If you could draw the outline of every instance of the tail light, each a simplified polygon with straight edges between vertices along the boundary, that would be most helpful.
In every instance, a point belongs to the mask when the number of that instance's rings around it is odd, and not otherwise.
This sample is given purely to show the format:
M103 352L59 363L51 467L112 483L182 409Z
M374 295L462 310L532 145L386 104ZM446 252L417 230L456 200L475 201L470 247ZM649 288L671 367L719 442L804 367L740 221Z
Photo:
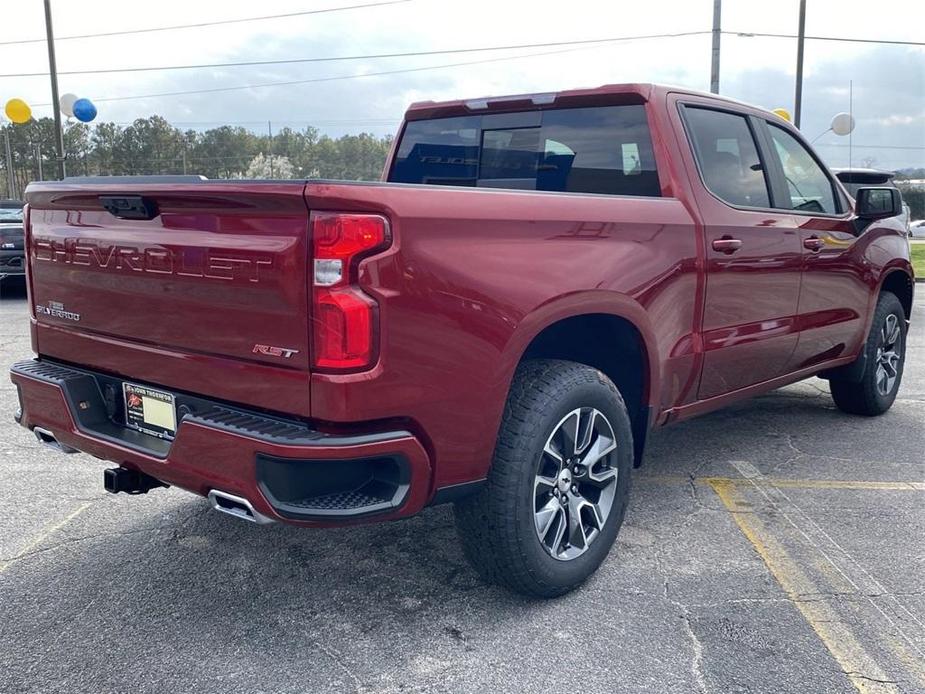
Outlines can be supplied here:
M377 354L377 303L358 286L358 264L362 258L388 247L390 240L388 221L382 216L365 214L316 212L311 215L311 226L313 246L313 312L312 316L313 366L322 369L338 370L360 370L372 365Z

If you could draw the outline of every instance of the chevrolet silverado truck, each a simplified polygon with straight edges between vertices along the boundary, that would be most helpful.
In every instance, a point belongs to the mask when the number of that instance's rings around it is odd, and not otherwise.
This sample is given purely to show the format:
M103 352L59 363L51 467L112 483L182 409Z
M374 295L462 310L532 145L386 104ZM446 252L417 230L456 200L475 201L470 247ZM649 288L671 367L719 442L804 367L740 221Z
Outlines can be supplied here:
M20 402L17 421L59 452L83 452L116 464L103 475L106 490L134 494L170 484L209 498L215 509L255 523L283 522L310 527L402 519L434 504L453 502L463 551L484 578L532 596L558 596L580 585L607 556L625 516L633 466L640 463L649 431L812 376L828 378L836 406L854 415L880 415L892 405L901 381L914 281L895 188L861 187L853 201L796 129L770 112L716 96L654 85L626 84L594 89L411 105L380 182L208 180L190 177L104 178L32 183L27 190L26 246L33 358L11 367Z

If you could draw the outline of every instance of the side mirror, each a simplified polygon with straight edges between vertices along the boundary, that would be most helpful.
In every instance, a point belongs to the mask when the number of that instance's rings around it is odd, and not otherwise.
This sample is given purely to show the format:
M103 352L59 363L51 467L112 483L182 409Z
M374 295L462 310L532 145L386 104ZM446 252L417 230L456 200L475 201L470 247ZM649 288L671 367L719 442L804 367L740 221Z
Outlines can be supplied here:
M902 199L898 189L886 187L867 187L858 189L856 199L856 213L859 218L871 221L896 216L902 214Z

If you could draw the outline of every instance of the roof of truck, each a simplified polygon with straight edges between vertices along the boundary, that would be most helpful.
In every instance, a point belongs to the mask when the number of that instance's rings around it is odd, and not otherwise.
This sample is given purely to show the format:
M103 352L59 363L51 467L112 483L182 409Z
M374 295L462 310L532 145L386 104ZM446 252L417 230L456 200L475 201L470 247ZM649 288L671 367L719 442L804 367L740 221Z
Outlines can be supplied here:
M766 109L722 96L682 87L650 83L621 83L604 85L597 87L548 92L493 96L444 101L422 101L411 104L406 111L405 120L412 120L499 111L542 109L549 106L593 105L622 101L629 103L643 103L669 93L679 93L716 100L739 106Z

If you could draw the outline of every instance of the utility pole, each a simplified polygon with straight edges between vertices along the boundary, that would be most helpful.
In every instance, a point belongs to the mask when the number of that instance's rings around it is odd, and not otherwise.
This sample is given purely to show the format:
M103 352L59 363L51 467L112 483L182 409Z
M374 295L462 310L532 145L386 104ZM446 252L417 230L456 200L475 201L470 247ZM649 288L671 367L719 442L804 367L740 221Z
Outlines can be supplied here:
M719 95L720 63L721 18L721 8L722 0L714 0L712 39L711 81L710 92Z
M806 0L800 0L799 13L798 41L797 46L797 60L794 105L794 124L799 129L801 121L802 99L803 73L805 30Z
M54 40L50 0L44 0L47 42L54 119L56 135L56 152L57 166L59 179L63 179L66 174L64 144L59 98Z
M7 181L8 199L14 199L17 197L14 179L12 154L10 140L8 132L4 132L4 144L6 164Z
M35 147L36 158L38 173L38 181L44 181L43 165L41 147L38 143Z

